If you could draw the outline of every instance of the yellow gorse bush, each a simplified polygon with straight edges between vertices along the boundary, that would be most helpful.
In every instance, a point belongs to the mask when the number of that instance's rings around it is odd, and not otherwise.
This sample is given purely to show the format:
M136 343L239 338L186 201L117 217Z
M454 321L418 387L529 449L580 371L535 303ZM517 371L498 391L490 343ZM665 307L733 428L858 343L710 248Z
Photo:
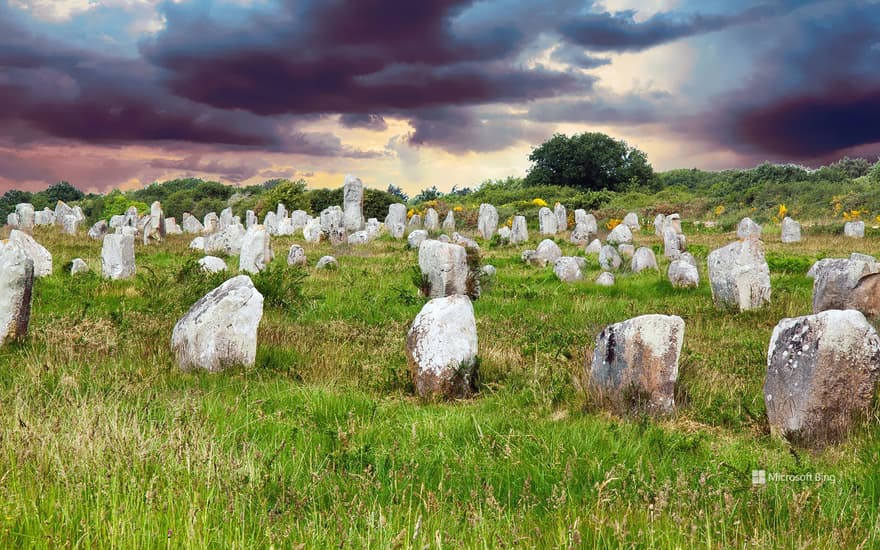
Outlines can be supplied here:
M860 220L862 215L869 213L867 210L862 210L854 209L843 213L843 219L846 221L856 221Z
M453 209L454 212L461 212L465 209L463 207L459 205L460 206L455 206Z
M715 216L719 216L723 214L726 210L724 205L719 205L715 207L714 212Z
M536 198L532 200L532 204L536 206L543 207L549 206L548 205L548 203L542 199L538 198Z
M612 230L621 223L622 223L622 219L612 218L607 221L605 225L606 229L611 230Z
M788 212L788 210L785 204L780 204L778 208L777 215L777 219L781 220L785 218Z

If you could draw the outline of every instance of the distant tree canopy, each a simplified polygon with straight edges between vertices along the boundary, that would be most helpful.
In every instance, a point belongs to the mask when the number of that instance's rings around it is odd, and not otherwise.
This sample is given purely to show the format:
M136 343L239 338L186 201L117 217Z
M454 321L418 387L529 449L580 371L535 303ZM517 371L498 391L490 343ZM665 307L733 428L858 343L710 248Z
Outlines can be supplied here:
M650 186L654 184L655 175L645 153L603 133L588 132L569 137L563 134L557 134L533 150L529 157L532 165L525 179L526 186L555 185L577 188L583 190L603 190L620 191L639 186Z

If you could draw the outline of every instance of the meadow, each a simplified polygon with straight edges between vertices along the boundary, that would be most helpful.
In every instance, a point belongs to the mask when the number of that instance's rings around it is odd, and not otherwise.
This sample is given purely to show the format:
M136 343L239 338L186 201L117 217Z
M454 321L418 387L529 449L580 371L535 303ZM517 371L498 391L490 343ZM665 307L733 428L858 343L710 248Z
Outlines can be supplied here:
M592 283L600 270L593 256L584 282L561 284L551 270L527 266L519 253L538 244L536 230L528 247L481 243L483 260L499 270L474 303L479 339L479 391L473 398L454 402L424 402L413 396L404 348L407 329L424 302L413 279L418 253L386 235L362 247L311 245L291 237L273 237L276 260L255 282L266 295L256 365L215 374L180 372L170 351L174 323L201 296L225 278L198 274L187 236L171 236L162 246L137 246L138 277L124 282L100 279L100 242L38 226L34 237L54 254L54 274L36 281L29 338L0 349L0 547L233 548L444 548L877 547L880 504L880 407L849 441L817 453L804 452L769 434L762 393L769 337L779 319L811 313L811 281L805 273L816 258L880 253L876 230L860 241L808 227L802 244L780 244L777 226L765 226L765 244L773 288L771 306L742 313L714 308L707 280L705 255L736 235L685 225L689 248L699 261L701 287L675 290L667 281L661 243L648 224L634 242L655 248L661 272L619 273L614 288ZM587 393L584 367L603 326L645 313L679 314L686 323L674 414L668 418L620 417L603 410ZM339 259L338 271L296 270L285 265L288 247L302 243L312 265L324 253ZM752 484L751 470L813 476L814 480ZM63 268L74 257L85 258L93 273L72 278ZM584 254L561 236L557 240L566 254ZM238 258L228 258L232 274Z

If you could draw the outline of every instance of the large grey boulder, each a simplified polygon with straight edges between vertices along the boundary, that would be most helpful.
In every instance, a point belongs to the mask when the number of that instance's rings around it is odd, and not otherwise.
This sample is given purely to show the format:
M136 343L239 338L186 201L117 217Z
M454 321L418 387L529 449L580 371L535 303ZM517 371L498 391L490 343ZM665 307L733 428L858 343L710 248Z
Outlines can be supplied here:
M104 236L101 255L102 265L102 273L103 277L115 280L129 278L135 275L136 271L135 256L134 248L135 244L134 236L119 234L109 234Z
M61 233L69 235L76 235L82 220L74 214L67 214L60 217Z
M819 448L842 439L849 431L857 417L869 415L880 364L880 338L861 313L853 310L829 310L814 315L782 319L773 331L768 351L767 373L763 391L771 431L798 445Z
M741 239L751 239L756 240L761 238L762 227L748 217L744 217L739 223L737 227L737 236Z
M305 267L307 264L307 257L304 250L300 245L295 244L290 247L288 255L287 260L288 265L295 266L300 266Z
M53 262L51 253L29 235L19 230L11 230L9 237L9 242L16 245L32 260L35 277L42 277L52 275Z
M343 217L342 224L346 231L353 232L363 229L364 221L363 213L364 187L362 181L358 178L351 174L347 174L344 179L343 192Z
M10 341L24 338L27 333L30 318L34 277L34 265L32 261L21 247L8 241L0 241L0 347Z
M283 219L288 218L288 211L286 207L283 203L278 203L276 206L276 215L279 220Z
M175 325L172 336L172 350L181 370L203 369L212 372L217 372L232 366L254 366L256 356L258 327L263 313L263 297L246 274L228 280L198 300Z
M558 221L553 211L546 207L541 207L539 211L539 231L541 235L554 235L557 233Z
M20 203L15 206L15 213L18 219L17 222L18 229L26 232L32 234L35 223L35 215L34 206L29 203Z
M769 268L765 259L761 240L746 238L710 252L707 260L709 278L714 302L718 306L735 306L741 311L759 308L770 300L771 290Z
M596 233L590 231L588 225L584 223L577 223L575 226L570 235L570 241L575 244L583 246L587 245L596 235Z
M317 262L315 268L321 270L334 270L338 269L338 263L335 257L327 255L321 257Z
M165 231L166 235L180 235L184 233L177 223L175 217L169 217L165 219Z
M182 228L185 233L192 234L200 234L204 232L204 227L202 223L192 215L188 213L184 213L182 219Z
M606 241L610 244L614 245L625 244L631 244L633 240L633 235L629 226L625 224L621 223L614 227L607 237Z
M524 216L519 215L513 217L509 242L512 244L516 244L528 241L529 237L526 220Z
M321 229L324 234L329 236L335 229L344 229L343 224L344 211L338 206L330 206L321 211L320 216Z
M635 247L631 244L626 243L618 245L617 249L622 259L632 259L635 253Z
M557 202L554 206L554 214L557 220L557 232L566 231L568 228L568 223L567 212L565 206Z
M537 248L533 254L526 260L533 265L544 267L550 264L554 264L562 255L562 252L559 246L552 239L545 239L540 242Z
M600 267L604 270L615 270L619 269L622 262L622 260L616 248L610 245L603 245L599 252L599 261Z
M608 326L599 334L590 365L590 380L600 399L608 401L615 409L626 412L636 410L656 414L669 414L675 409L674 392L678 374L679 361L684 335L685 324L682 317L653 314L637 317Z
M371 240L379 236L382 230L383 226L376 218L369 218L365 225L365 230L370 240Z
M319 243L323 235L319 218L312 218L307 222L303 228L303 238L308 243Z
M54 216L54 211L47 208L45 208L41 211L35 212L35 225L43 226L54 225L55 221Z
M424 227L427 231L436 233L440 231L440 226L439 215L435 209L429 207L426 212L425 215Z
M193 239L187 248L199 251L205 251L205 237L200 236Z
M257 273L264 270L273 257L271 245L270 237L265 227L258 224L246 230L242 239L239 257L239 270L250 273Z
M81 258L75 258L71 261L70 274L75 275L91 271L85 261Z
M490 240L497 230L499 217L496 208L490 204L484 203L480 205L478 219L478 231L483 239L486 240Z
M347 236L347 244L352 245L361 245L369 243L371 239L369 233L365 230L361 230L353 233Z
M469 396L474 389L476 360L478 349L476 324L471 301L466 296L455 295L429 300L417 315L407 335L407 354L416 394L422 397L435 397L456 398Z
M864 221L853 221L844 223L844 236L852 238L864 238L865 226Z
M406 205L399 203L389 205L388 214L385 219L385 226L393 238L398 239L403 238L406 229L407 219L407 210Z
M795 243L801 241L801 228L800 223L789 217L784 217L784 218L781 224L781 242L786 243Z
M615 282L615 278L613 274L607 271L603 271L597 278L595 282L597 285L609 287L614 286Z
M435 240L425 240L419 245L418 262L422 275L427 278L428 288L426 289L429 297L434 298L468 293L469 268L467 261L467 253L464 247L456 244L442 242Z
M635 273L640 273L640 272L648 269L659 270L656 258L653 250L647 247L640 247L633 253L631 264L631 270Z
M554 263L554 273L559 280L567 283L577 281L583 279L582 268L585 268L584 258L564 256L557 259Z
M253 226L258 224L259 222L258 218L256 214L253 210L248 209L246 212L245 220L245 224L246 230Z
M673 287L680 288L695 288L699 286L699 274L697 266L683 259L679 259L671 262L667 271L668 278Z
M681 225L681 218L678 213L674 213L666 216L665 225L667 227L671 227L678 235L683 233Z
M629 227L631 231L636 232L641 230L641 226L639 220L638 214L631 212L625 215L621 223Z
M597 255L601 252L602 244L599 239L595 238L585 247L585 254L589 255L593 255L593 254Z
M227 269L227 264L223 259L213 256L206 256L197 261L202 270L209 273L214 273L228 270Z
M14 212L10 212L7 216L6 221L6 225L12 228L19 228L19 219L18 215Z

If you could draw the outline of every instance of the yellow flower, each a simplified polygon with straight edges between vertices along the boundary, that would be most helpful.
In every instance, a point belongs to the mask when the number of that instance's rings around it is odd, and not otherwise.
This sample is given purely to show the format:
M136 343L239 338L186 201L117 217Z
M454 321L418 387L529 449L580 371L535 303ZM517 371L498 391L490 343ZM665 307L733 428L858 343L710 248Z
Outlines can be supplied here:
M454 212L461 212L464 210L462 206L455 206L453 209Z
M606 229L611 230L612 230L621 223L622 223L622 219L613 218L608 220L605 225Z
M504 225L510 228L512 225L513 218L511 217L509 218L508 218Z
M407 213L407 219L412 218L412 217L415 213L414 209L409 209Z
M725 211L725 206L723 205L719 205L715 207L714 212L715 216L719 216L723 214Z
M786 217L788 210L785 204L780 204L778 208L777 216L776 217L780 220L784 219Z
M532 200L532 204L536 206L543 207L549 206L548 205L548 203L542 199L538 198L536 198Z

